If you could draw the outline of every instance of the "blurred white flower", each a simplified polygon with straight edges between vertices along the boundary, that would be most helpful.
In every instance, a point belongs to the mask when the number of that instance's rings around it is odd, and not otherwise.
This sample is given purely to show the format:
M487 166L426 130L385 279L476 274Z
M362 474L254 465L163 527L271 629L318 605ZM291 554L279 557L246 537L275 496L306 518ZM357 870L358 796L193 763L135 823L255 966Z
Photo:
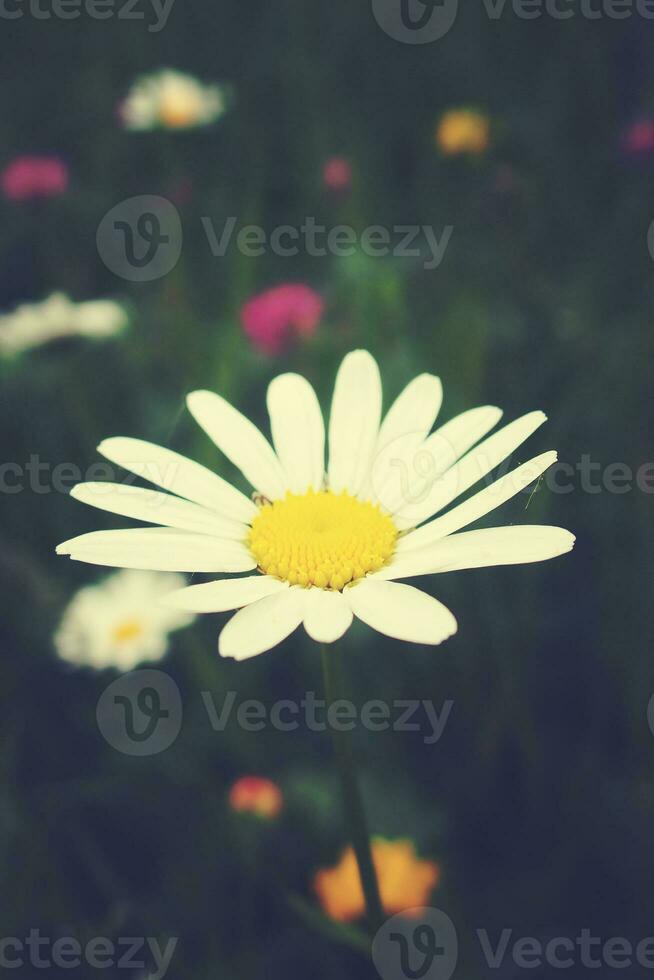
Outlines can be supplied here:
M76 303L62 293L54 293L44 301L19 306L11 313L0 315L0 354L13 355L56 339L70 336L107 337L121 332L127 324L128 316L125 310L119 303L109 300L99 300Z
M135 130L147 130L159 127L166 129L186 129L209 125L219 119L225 113L226 103L224 90L216 84L206 85L195 78L175 70L164 69L150 75L142 77L135 82L119 109L121 118L126 129Z
M188 626L196 617L160 603L161 597L185 585L184 576L173 573L163 575L149 571L122 570L109 576L98 584L82 588L73 598L66 609L54 638L56 649L62 658L76 664L98 668L113 667L128 671L141 661L161 660L167 650L169 632Z

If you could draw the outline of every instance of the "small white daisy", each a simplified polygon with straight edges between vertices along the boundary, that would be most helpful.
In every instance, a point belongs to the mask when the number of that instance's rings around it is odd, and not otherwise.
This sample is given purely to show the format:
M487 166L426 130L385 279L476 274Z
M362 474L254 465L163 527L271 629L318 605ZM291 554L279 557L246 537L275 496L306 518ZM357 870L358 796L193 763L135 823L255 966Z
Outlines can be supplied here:
M161 660L167 650L169 633L189 625L195 617L163 603L162 598L185 584L183 576L171 573L162 575L151 571L123 570L109 576L96 585L84 587L76 593L66 609L54 638L55 647L62 658L77 665L90 666L98 669L113 667L126 671L143 661Z
M54 293L43 301L19 306L11 313L0 315L0 353L11 356L54 340L72 336L82 336L92 338L104 338L121 332L128 323L127 313L119 303L109 300L100 300L75 303L62 293Z
M216 393L196 390L186 400L192 416L256 491L253 501L209 470L169 450L131 438L110 438L97 448L103 456L171 493L123 485L92 483L76 485L71 495L98 508L162 526L88 533L59 545L57 552L93 564L174 571L254 574L191 586L170 597L175 607L199 613L239 609L220 633L219 653L241 660L262 653L288 637L301 623L314 640L331 644L346 632L355 616L385 635L407 641L436 645L457 631L456 620L442 603L414 587L392 580L475 567L532 562L552 558L571 550L575 537L559 527L519 525L454 533L481 518L536 480L558 457L550 451L522 465L442 515L430 520L507 458L546 418L542 412L529 413L484 439L501 418L501 410L487 406L464 412L431 433L443 397L439 378L422 373L404 389L382 420L382 387L377 363L366 350L348 353L338 370L328 430L329 456L327 475L324 468L325 426L312 385L296 373L281 374L269 384L267 399L273 446L251 422Z
M174 129L187 129L209 125L218 120L226 111L226 100L224 91L219 85L205 85L194 77L175 70L164 69L137 80L120 107L120 114L126 129L134 130L150 130L155 128Z

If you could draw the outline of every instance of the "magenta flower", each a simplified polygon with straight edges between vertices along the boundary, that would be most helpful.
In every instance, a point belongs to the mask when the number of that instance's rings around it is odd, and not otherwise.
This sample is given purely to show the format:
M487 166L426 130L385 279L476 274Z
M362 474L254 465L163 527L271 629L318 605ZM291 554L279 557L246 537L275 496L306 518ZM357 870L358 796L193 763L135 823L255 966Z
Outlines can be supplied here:
M315 332L324 309L324 301L318 293L306 285L289 283L268 290L257 295L244 304L241 311L241 320L244 331L254 346L263 352L270 355L278 354L293 336L309 336Z
M336 192L342 192L350 189L352 181L352 168L350 163L346 158L338 156L334 156L325 161L323 168L323 182L326 189Z
M642 117L629 125L623 135L622 143L624 151L629 155L640 157L654 155L654 118Z
M56 157L18 156L0 174L0 181L4 195L10 200L19 201L56 196L64 192L68 185L68 170L64 162Z

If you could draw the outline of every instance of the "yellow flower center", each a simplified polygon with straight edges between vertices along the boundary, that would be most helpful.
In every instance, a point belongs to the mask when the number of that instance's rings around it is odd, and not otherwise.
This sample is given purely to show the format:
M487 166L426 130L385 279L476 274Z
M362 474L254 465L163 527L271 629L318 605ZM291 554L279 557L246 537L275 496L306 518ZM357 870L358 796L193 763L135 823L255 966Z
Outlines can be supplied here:
M344 491L340 494L310 490L302 496L288 492L284 499L265 504L253 522L249 538L249 547L259 566L264 573L301 586L315 586L325 589L341 590L348 583L382 567L393 554L398 532L391 518L381 512L378 505L359 501Z
M119 644L126 643L136 638L142 634L143 630L143 625L138 619L134 618L125 620L114 627L112 631L112 638L115 643Z
M197 99L190 98L186 93L169 93L162 98L159 110L160 121L169 128L183 128L192 124L199 118L200 108Z

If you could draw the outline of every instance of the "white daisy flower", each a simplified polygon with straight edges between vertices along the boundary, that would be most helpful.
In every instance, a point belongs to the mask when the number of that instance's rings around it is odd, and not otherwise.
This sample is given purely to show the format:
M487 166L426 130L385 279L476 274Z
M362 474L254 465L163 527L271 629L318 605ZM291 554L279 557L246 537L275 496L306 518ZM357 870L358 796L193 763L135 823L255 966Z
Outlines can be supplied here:
M215 84L205 85L194 77L175 70L164 69L137 80L120 107L120 114L126 129L134 130L149 130L160 127L166 129L186 129L209 125L219 119L226 111L226 100L223 88Z
M149 571L124 570L113 574L98 584L82 588L75 595L66 609L54 638L55 647L62 658L77 665L90 666L98 669L113 667L126 671L143 661L161 660L167 650L169 633L189 625L196 617L161 602L162 598L185 584L184 576L176 574L161 574Z
M0 315L0 354L15 355L53 340L76 335L93 338L103 338L119 333L126 327L129 319L125 310L119 303L108 300L100 300L75 303L62 293L54 293L43 301L19 306L11 313Z
M454 616L442 603L416 588L393 580L468 568L539 561L565 553L573 547L574 535L558 527L521 525L460 532L536 480L557 457L550 451L524 464L440 516L431 519L506 459L545 419L543 412L531 412L487 437L503 413L490 405L465 412L430 433L443 399L440 380L423 373L405 388L382 419L382 390L378 366L369 352L358 350L346 355L337 374L328 431L329 467L324 471L325 426L312 385L296 373L281 374L270 383L267 396L273 445L249 420L217 394L200 390L188 395L188 409L203 429L255 490L254 501L204 467L162 447L130 438L108 438L97 448L104 457L166 490L169 494L125 485L86 483L73 488L72 496L101 509L162 526L88 533L59 545L57 552L91 564L204 573L253 573L187 587L170 598L175 607L196 613L238 610L220 633L219 653L240 660L260 654L287 638L301 623L314 640L331 644L345 633L355 616L383 634L406 641L438 645L458 629Z

